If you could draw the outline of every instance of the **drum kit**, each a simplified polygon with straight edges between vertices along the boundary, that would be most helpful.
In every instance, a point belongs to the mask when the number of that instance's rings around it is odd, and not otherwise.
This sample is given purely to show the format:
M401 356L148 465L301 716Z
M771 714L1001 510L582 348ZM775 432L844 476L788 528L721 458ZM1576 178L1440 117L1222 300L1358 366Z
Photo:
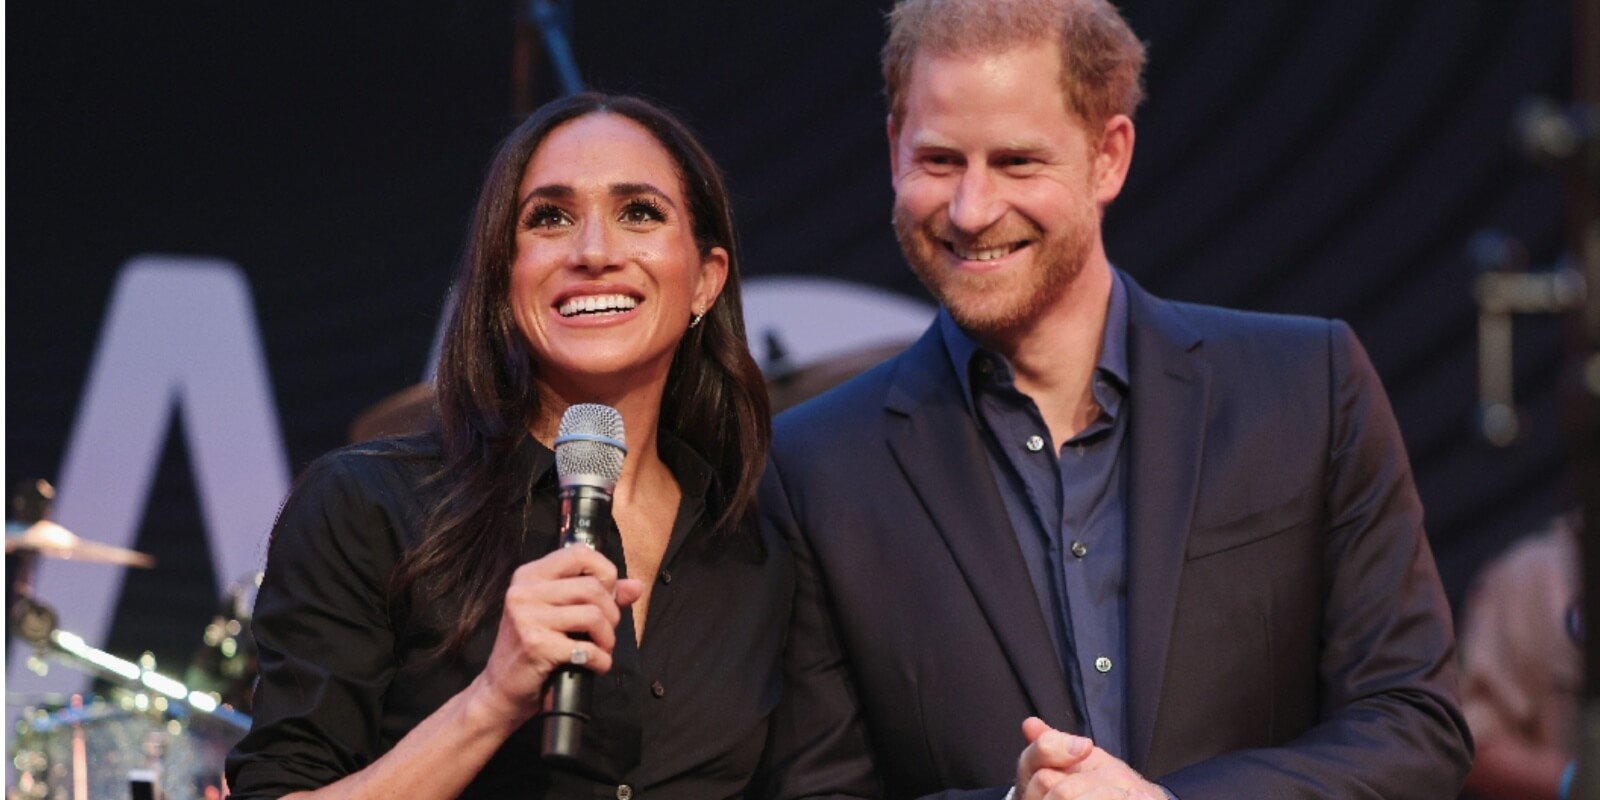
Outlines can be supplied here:
M11 764L14 776L6 792L6 800L206 800L223 796L222 768L227 751L249 730L249 700L256 676L256 651L248 632L249 603L260 576L253 576L230 587L181 680L160 673L149 653L132 662L87 644L82 637L60 628L54 610L34 594L32 578L39 559L46 558L146 569L156 564L151 555L88 540L45 518L52 491L47 483L37 480L12 499L5 544L12 590L6 628L35 649L28 666L42 672L51 661L95 677L97 693L88 698L7 698L7 704L26 706L12 733Z

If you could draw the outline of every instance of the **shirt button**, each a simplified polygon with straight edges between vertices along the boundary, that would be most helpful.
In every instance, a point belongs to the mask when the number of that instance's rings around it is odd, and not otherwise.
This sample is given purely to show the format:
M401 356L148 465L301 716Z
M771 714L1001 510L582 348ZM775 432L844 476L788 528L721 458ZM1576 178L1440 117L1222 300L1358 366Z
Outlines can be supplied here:
M977 365L977 369L980 374L987 375L993 372L993 364L986 358L979 358Z
M1080 559L1084 558L1087 555L1088 549L1084 543L1080 541L1074 541L1071 545L1070 549L1073 555Z
M633 793L632 787L626 784L617 786L616 795L617 800L631 800Z
M1112 662L1108 657L1102 656L1095 659L1095 667L1098 672L1103 673L1108 673L1112 668Z
M673 574L668 570L662 569L659 576L660 580L663 584L670 585L673 580Z
M665 696L665 686L658 680L651 683L651 692L654 697L661 698Z
M1025 447L1031 452L1040 452L1044 447L1044 441L1042 437L1037 435L1033 435L1028 438L1025 443Z

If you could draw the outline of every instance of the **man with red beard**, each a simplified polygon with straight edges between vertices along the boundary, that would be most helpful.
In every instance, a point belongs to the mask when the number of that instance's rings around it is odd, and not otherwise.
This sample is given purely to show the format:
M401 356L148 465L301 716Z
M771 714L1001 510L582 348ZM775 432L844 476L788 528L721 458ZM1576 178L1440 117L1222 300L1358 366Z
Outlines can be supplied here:
M1471 760L1471 743L1455 701L1454 639L1405 454L1390 408L1365 353L1344 323L1238 312L1158 300L1110 265L1101 240L1101 211L1119 194L1133 154L1144 47L1105 0L910 0L894 8L884 57L896 232L910 266L942 304L934 325L905 353L778 419L761 512L795 547L801 572L791 635L815 659L790 673L772 735L802 740L815 762L777 795L880 782L885 794L1036 798L1455 798Z

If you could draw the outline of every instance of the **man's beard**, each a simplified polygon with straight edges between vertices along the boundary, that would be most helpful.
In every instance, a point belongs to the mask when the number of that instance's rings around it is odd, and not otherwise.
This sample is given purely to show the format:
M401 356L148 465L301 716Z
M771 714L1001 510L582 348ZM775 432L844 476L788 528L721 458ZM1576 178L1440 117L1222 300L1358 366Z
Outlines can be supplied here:
M914 273L966 332L981 336L1004 336L1026 330L1071 286L1086 264L1098 233L1099 212L1091 204L1080 208L1058 233L1048 239L1037 224L1023 219L1026 229L1005 231L1005 226L995 226L1000 235L987 233L974 239L956 233L943 210L923 221L911 220L897 201L894 210L894 226L899 244ZM953 269L948 262L955 257L943 242L953 242L965 250L979 250L1027 239L1030 261L1023 269L1009 268L993 274L972 274Z

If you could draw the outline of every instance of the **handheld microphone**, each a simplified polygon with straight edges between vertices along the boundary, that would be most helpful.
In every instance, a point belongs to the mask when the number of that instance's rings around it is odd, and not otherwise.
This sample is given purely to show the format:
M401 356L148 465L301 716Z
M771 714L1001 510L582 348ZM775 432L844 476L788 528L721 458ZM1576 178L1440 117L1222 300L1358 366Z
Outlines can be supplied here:
M611 524L612 492L620 476L626 451L622 418L614 407L589 403L570 406L563 415L554 447L561 500L560 546L585 546L599 550L600 537ZM543 696L541 756L547 761L572 765L579 762L583 729L591 714L593 673L570 663L554 670L547 681Z

